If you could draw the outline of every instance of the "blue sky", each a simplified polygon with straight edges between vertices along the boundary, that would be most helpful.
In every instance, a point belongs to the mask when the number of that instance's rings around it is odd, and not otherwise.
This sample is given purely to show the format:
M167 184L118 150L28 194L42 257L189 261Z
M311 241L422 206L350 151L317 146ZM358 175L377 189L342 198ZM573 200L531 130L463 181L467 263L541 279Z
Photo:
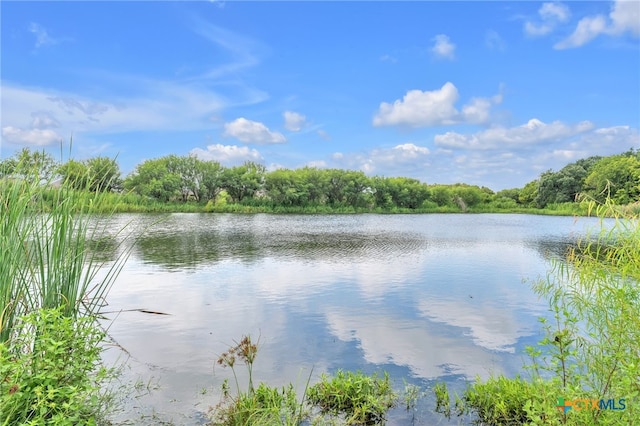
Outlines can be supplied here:
M310 166L362 170L371 175L414 177L428 183L467 183L487 186L495 190L522 186L543 172L591 155L609 155L640 147L640 1L610 2L138 2L1 2L1 155L4 159L23 147L46 150L60 159L61 145L73 138L72 158L83 159L99 155L116 157L125 175L142 161L170 154L192 154L230 166L256 160L271 169Z

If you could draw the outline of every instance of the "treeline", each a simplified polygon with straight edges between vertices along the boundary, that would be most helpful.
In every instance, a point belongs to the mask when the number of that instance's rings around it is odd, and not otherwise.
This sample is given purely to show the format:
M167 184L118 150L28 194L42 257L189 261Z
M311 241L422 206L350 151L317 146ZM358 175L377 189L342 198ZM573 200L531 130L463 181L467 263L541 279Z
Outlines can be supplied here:
M427 184L413 178L399 177L366 176L362 171L310 168L266 170L265 166L254 162L246 162L241 166L225 167L214 161L205 161L193 156L170 155L142 162L127 176L123 178L116 160L105 157L97 157L82 161L70 160L60 165L46 153L24 149L12 157L0 162L0 176L27 178L36 175L42 180L70 186L78 190L124 194L129 203L145 204L150 203L171 205L180 210L180 205L193 212L193 205L200 205L204 211L244 211L229 207L245 206L247 211L302 211L306 209L320 211L445 211L478 211L536 209L556 209L560 206L575 202L578 194L586 194L600 202L609 197L618 204L629 204L640 200L640 151L634 150L608 157L591 157L574 162L557 171L546 171L537 179L520 188L503 190L496 193L489 188L459 183L451 185ZM138 198L132 199L130 194L136 194Z
M495 196L510 199L519 204L529 207L544 208L551 204L575 202L578 195L583 194L599 202L603 202L608 198L620 205L624 205L640 201L640 151L632 149L624 153L607 157L593 156L570 163L558 171L549 170L541 174L539 178L526 184L523 188L518 188L499 191Z

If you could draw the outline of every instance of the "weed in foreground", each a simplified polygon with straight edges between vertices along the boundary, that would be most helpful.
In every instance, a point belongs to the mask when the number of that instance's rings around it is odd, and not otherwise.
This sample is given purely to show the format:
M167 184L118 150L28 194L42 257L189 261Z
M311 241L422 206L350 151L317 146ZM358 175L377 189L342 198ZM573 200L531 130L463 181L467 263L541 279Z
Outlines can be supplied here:
M236 395L231 395L228 380L224 381L222 385L223 400L209 411L213 425L229 426L272 425L298 425L309 416L302 398L300 402L292 384L283 388L271 387L264 383L260 383L256 389L253 382L253 367L259 348L258 343L254 343L250 336L244 336L238 343L218 357L216 364L232 370L236 388ZM244 364L248 372L248 381L247 390L243 391L240 387L235 368L240 363Z
M7 342L0 342L0 425L32 424L37 425L95 425L106 415L110 396L99 386L113 374L100 364L100 344L105 336L93 318L85 317L74 319L63 314L62 308L38 310L20 318L16 324L21 330L17 337Z
M308 389L308 400L319 408L323 414L331 416L343 416L346 424L351 425L365 425L384 424L387 411L397 404L397 396L392 387L387 372L381 378L374 374L369 376L359 371L353 372L339 370L333 378L323 374L321 380Z

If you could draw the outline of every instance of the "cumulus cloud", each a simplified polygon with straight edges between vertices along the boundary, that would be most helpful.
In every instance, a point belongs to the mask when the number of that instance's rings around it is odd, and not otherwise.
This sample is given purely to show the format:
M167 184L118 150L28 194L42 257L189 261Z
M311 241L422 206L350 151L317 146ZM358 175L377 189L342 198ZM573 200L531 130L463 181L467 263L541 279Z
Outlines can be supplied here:
M455 104L459 98L458 90L452 82L447 82L439 89L431 91L411 90L406 93L402 100L397 100L392 104L385 102L381 103L378 111L373 120L373 126L404 125L414 127L440 126L465 123L474 124L481 124L487 122L490 116L490 106L501 102L503 96L497 95L490 99L484 98L474 98L467 104L462 107L462 113L456 109Z
M284 126L287 130L296 132L301 130L305 124L306 120L305 116L296 112L289 111L285 111L283 115L285 121Z
M373 126L398 125L404 124L414 127L419 127L454 124L458 112L454 105L457 101L459 97L457 88L452 83L447 82L439 89L431 91L411 90L406 93L402 100L397 100L392 104L384 102L380 104L379 110L373 120Z
M390 175L406 175L407 170L424 168L428 165L430 152L428 148L414 144L409 142L397 145L392 148L377 148L364 153L351 154L335 153L331 156L337 166L352 169L359 169L369 174L381 172Z
M228 136L233 137L245 143L270 144L285 143L286 139L284 135L278 132L273 132L270 130L262 123L249 120L243 117L241 117L233 121L224 125L224 136Z
M439 34L433 38L434 44L431 50L435 57L444 59L448 59L452 60L455 56L456 45L451 42L449 37L443 34Z
M630 33L636 37L640 36L640 2L628 0L615 0L608 18L601 14L585 17L580 20L572 34L554 45L554 49L564 49L580 47L602 34L613 36L619 36L626 33Z
M628 0L617 0L614 4L609 16L611 20L610 32L614 34L620 34L628 31L636 36L640 36L640 2Z
M21 145L42 146L46 146L58 143L64 139L61 136L51 129L23 129L10 126L2 127L2 133L3 141L13 144Z
M544 3L537 12L540 18L539 22L526 21L524 27L524 32L530 36L541 36L552 32L559 23L566 22L570 17L570 11L566 5L559 3Z
M216 161L224 165L230 166L244 163L246 161L262 162L263 158L259 152L255 149L251 149L245 146L242 147L234 145L211 144L207 146L206 149L199 148L195 148L190 151L190 154L195 156L202 160L209 161Z
M472 134L463 134L452 132L436 135L434 139L436 145L445 148L470 149L493 149L507 146L514 148L547 142L563 140L588 131L594 128L593 123L586 121L573 125L568 125L558 121L547 124L535 118L520 126L508 128L504 127L495 127Z

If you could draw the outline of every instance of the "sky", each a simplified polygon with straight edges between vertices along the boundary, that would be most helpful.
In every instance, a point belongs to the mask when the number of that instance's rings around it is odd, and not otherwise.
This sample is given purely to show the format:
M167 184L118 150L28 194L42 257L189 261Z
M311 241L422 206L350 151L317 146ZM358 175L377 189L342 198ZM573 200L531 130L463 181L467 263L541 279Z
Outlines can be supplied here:
M639 0L597 2L459 1L392 2L222 1L0 2L1 38L0 68L1 158L9 157L22 148L45 150L61 161L102 156L116 158L125 176L145 160L172 154L195 156L231 167L249 160L264 164L268 169L310 167L361 170L369 175L413 177L430 184L468 183L498 190L523 186L544 172L592 155L612 155L640 147L640 6Z

